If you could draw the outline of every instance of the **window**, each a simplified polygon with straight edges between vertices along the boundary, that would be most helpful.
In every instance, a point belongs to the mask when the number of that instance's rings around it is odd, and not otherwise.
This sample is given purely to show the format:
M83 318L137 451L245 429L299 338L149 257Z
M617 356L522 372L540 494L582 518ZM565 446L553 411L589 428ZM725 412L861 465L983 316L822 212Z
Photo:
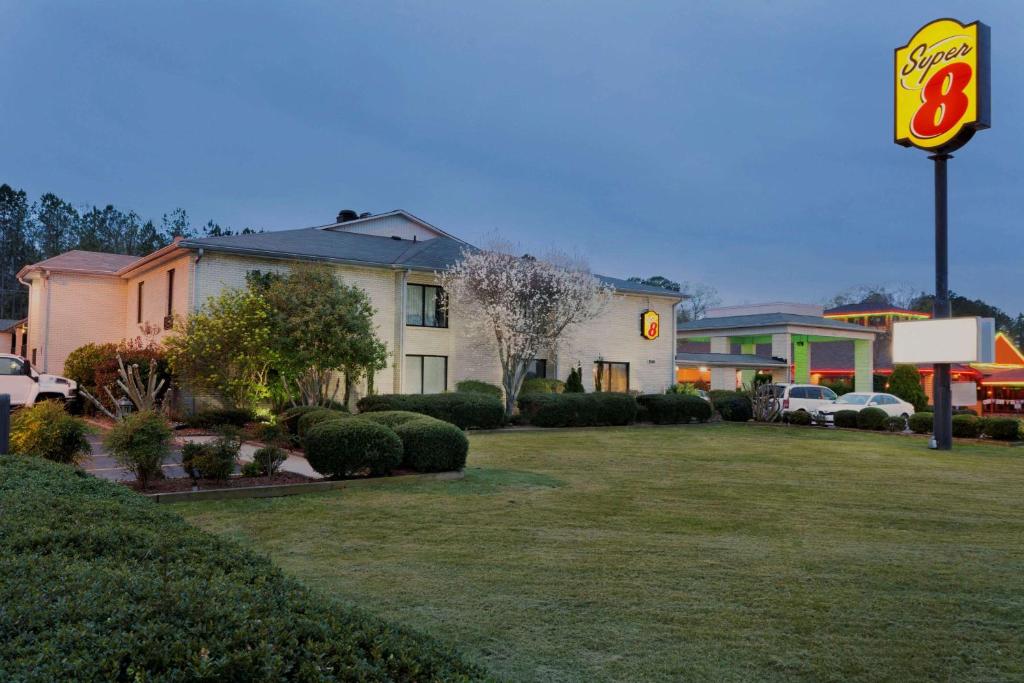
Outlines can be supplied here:
M822 394L822 399L833 401L837 399L838 395L834 391L827 387L821 387L820 390Z
M810 393L811 389L804 387L793 387L790 391L790 399L806 399L811 398Z
M629 392L629 363L597 361L594 365L594 383L595 391L612 392Z
M426 394L441 393L447 391L447 366L448 358L444 356L416 355L407 355L405 363L405 392Z
M143 323L143 300L144 282L140 281L137 286L137 323Z
M170 269L167 273L167 310L166 315L170 317L173 313L173 296L175 273L175 269Z
M0 376L16 376L24 374L24 367L22 361L13 358L9 359L4 359L0 364Z
M31 362L34 366L35 365L37 361L37 349L33 347L31 355Z
M534 359L528 364L525 379L542 378L547 378L547 361L544 359Z
M443 291L441 287L429 285L407 284L406 325L413 326L447 328L448 324L443 298Z

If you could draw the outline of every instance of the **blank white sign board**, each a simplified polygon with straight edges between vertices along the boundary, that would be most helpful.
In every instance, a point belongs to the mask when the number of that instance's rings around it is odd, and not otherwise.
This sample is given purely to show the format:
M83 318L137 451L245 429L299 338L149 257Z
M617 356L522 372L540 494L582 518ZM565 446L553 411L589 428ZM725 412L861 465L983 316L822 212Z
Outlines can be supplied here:
M951 385L952 406L958 407L975 406L978 400L977 393L977 385L973 382L953 382Z
M893 324L892 355L893 363L993 363L995 353L995 327L993 318L967 317L899 322Z

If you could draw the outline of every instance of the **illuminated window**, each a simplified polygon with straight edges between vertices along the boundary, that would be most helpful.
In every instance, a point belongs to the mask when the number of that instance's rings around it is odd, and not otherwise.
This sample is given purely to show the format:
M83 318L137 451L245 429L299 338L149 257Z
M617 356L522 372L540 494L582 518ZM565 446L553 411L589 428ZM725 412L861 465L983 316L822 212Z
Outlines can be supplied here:
M443 298L443 291L441 287L429 285L409 284L407 288L406 315L406 325L411 326L442 328L448 328L448 323Z
M629 363L617 362L595 361L594 366L594 383L595 391L608 392L619 392L624 393L629 391Z

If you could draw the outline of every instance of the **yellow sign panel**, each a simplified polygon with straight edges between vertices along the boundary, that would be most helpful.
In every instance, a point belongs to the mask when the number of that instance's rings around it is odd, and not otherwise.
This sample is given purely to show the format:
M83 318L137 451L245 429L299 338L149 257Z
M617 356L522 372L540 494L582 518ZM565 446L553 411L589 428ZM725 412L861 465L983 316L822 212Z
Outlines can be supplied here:
M895 50L895 143L936 152L952 151L965 144L976 130L990 127L989 80L989 27L979 22L964 25L954 19L941 19L922 26L906 45Z
M644 338L650 340L657 339L660 334L660 316L657 312L650 310L645 310L641 316L641 333Z

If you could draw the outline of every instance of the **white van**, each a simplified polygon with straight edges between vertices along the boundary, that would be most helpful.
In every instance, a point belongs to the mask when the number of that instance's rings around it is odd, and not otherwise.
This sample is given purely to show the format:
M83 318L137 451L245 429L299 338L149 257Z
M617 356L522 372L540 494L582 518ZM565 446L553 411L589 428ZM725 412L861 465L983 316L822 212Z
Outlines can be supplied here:
M65 378L53 375L37 373L26 358L10 354L0 354L0 394L9 394L12 407L31 406L37 401L53 399L67 401L73 398L77 391L76 383Z
M813 414L834 402L838 397L836 393L827 387L811 384L790 384L782 383L776 385L776 398L781 401L781 410L783 414L793 412L805 412Z

